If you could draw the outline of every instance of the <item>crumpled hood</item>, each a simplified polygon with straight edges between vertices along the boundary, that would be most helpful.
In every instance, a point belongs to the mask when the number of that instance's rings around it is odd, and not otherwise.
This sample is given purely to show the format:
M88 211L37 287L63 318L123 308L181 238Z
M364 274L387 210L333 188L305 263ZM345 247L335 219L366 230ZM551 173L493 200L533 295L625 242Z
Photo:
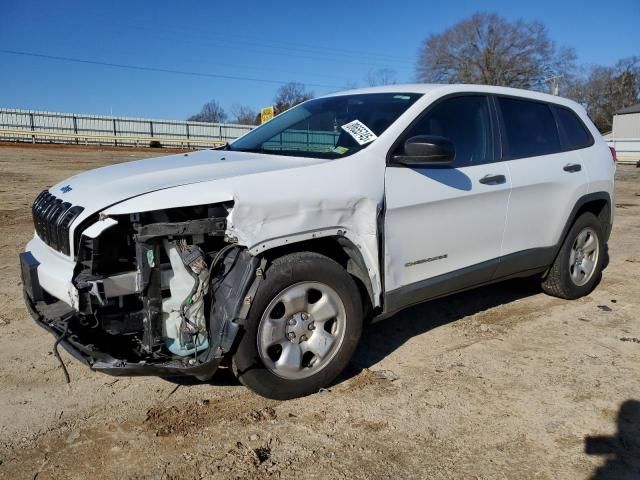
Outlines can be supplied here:
M87 171L71 177L51 187L50 192L57 197L69 202L73 205L79 205L85 208L84 216L136 196L167 188L263 172L300 167L322 162L327 160L217 150L206 150L122 163Z

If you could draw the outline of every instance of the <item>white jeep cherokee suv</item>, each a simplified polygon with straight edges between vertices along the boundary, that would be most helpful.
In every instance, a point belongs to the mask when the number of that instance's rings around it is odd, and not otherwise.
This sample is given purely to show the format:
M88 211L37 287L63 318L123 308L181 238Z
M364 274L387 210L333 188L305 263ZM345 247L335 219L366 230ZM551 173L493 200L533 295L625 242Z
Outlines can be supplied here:
M305 102L253 130L224 148L124 163L81 173L40 193L32 207L36 233L21 257L26 304L39 325L50 331L71 354L95 370L115 375L193 376L207 381L224 360L241 382L263 396L282 399L309 394L331 383L349 362L360 337L364 319L382 319L416 303L511 277L538 275L546 293L570 300L590 293L601 277L612 220L614 163L611 152L581 106L563 98L509 88L463 85L396 85L338 93Z

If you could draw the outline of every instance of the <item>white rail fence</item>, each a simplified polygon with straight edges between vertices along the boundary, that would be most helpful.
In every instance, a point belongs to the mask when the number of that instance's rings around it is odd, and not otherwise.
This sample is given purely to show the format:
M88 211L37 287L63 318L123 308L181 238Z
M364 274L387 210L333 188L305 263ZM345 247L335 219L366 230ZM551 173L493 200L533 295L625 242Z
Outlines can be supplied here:
M54 143L131 146L209 147L223 144L240 136L254 127L249 125L197 122L94 115L0 108L0 141L43 143Z

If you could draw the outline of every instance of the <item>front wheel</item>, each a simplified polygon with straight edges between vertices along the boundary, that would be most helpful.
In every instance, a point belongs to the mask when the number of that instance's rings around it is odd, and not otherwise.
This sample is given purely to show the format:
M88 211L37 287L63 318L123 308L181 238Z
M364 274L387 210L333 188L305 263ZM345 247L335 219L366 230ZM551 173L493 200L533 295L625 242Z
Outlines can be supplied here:
M329 385L347 365L354 352L361 334L363 312L359 291L353 279L339 264L325 256L310 252L301 252L284 256L275 260L265 272L265 277L257 292L248 316L243 334L232 360L233 370L240 381L260 395L276 399L288 399L307 395Z

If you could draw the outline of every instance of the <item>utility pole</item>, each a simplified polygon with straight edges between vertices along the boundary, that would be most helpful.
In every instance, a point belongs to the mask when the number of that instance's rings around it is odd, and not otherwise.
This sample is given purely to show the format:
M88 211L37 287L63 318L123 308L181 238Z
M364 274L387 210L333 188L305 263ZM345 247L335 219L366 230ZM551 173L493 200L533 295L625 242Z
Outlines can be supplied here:
M557 96L559 95L559 80L564 77L562 76L564 75L555 75L557 76L548 77L542 81L550 83L551 89L551 94Z

